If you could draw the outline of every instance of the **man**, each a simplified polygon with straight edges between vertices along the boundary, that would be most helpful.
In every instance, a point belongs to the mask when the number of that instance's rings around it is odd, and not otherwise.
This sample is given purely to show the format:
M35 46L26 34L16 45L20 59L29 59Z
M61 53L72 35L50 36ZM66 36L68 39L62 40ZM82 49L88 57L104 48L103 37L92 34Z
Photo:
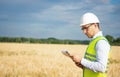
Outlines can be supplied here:
M76 55L72 55L72 59L75 63L78 66L83 69L83 77L104 77L108 76L106 75L108 67L110 51L110 46L107 40L103 35L101 30L100 29L99 24L99 20L95 14L91 13L86 13L82 16L81 21L81 25L80 23L81 29L82 29L84 34L88 36L88 38L92 38L92 39L87 49L86 50L85 55L84 53L84 58L83 58L80 56Z

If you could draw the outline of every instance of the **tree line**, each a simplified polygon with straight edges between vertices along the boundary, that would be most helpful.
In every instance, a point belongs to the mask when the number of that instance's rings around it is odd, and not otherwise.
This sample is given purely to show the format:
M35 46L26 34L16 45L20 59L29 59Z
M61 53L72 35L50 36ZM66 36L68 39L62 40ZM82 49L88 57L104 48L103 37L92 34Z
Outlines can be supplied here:
M46 39L45 38L43 39L32 38L18 37L0 37L0 42L10 42L23 43L35 43L48 44L89 44L90 41L88 40L72 40L68 39L62 40L51 37ZM119 45L120 47L120 37L115 39L115 38L109 35L104 36L106 37L111 45Z

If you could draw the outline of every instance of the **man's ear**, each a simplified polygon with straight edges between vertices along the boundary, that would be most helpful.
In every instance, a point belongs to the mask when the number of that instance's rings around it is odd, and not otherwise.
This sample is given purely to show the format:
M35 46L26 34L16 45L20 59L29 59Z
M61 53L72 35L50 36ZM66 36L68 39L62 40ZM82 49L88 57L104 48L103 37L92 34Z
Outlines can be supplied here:
M95 27L99 28L98 27L98 24L96 23L94 23Z
M94 23L95 27L97 27L97 25L98 24Z

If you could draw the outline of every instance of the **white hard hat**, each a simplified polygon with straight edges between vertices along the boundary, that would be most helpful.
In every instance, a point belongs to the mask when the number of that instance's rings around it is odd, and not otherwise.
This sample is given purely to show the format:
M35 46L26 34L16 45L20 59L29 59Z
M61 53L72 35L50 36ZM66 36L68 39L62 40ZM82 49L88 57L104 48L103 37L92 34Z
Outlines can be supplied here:
M82 16L81 21L80 27L81 26L91 23L99 23L99 19L98 18L95 14L91 13L86 13Z

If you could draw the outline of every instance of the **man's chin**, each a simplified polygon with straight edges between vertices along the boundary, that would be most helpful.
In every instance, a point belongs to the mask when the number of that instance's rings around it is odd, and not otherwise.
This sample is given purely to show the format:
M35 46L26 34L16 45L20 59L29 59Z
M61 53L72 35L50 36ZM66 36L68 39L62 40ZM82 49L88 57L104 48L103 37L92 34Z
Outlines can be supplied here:
M87 36L88 38L92 38L92 36Z

